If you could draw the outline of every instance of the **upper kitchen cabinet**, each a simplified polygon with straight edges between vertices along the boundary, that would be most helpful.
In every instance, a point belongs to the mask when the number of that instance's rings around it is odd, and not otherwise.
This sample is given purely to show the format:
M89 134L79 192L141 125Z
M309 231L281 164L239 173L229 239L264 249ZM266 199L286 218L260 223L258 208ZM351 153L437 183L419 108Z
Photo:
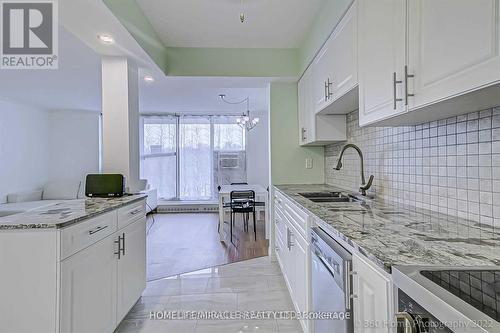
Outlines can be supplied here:
M499 0L416 0L412 1L398 0L377 1L359 0L359 39L360 125L404 125L441 119L471 111L480 110L500 104L500 34L499 21L500 13Z
M406 11L405 0L385 0L381 1L365 0L358 0L358 24L359 38L358 47L359 53L358 57L359 75L359 120L361 126L406 112L406 107L403 102L403 90L402 79L405 55L405 32L404 28Z
M304 146L308 145L313 146L317 146L326 145L335 142L346 140L346 122L345 115L316 115L314 107L314 97L313 93L314 89L313 74L311 66L304 74L298 83L298 109L299 131L299 145Z
M408 73L415 76L408 78L408 104L411 111L445 99L479 89L500 81L500 61L499 48L500 40L499 19L500 13L498 0L414 0L409 2L408 43Z
M346 114L358 108L358 93L356 88L358 84L357 43L357 2L353 2L351 6L337 26L313 62L314 82L314 107L316 113L325 114Z

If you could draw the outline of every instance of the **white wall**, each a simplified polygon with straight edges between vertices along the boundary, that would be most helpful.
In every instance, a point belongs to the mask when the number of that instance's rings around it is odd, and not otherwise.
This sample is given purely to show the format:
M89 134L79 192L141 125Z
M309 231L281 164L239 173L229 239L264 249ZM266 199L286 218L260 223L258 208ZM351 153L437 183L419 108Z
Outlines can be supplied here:
M247 182L250 184L257 184L261 185L266 189L269 185L269 127L269 114L266 112L251 112L252 117L259 117L260 120L258 125L248 133L247 138Z
M97 173L99 168L99 112L95 111L67 110L51 111L49 114L49 123L50 129L49 142L50 146L49 177L50 180L61 179L79 179L83 180L85 175L89 173Z
M7 194L12 192L25 191L40 188L48 180L49 140L49 113L47 111L0 100L0 203L5 202Z

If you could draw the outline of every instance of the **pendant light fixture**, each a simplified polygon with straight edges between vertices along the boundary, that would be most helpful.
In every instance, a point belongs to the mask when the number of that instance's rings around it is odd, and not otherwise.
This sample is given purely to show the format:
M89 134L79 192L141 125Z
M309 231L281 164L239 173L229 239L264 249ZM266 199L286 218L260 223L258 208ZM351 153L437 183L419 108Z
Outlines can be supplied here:
M224 94L220 94L219 96L223 102L233 105L239 104L246 103L246 113L243 113L242 116L241 116L236 119L236 123L241 127L247 130L248 131L252 130L259 122L260 119L257 117L253 118L250 116L249 103L249 97L247 97L241 101L233 102L226 100L226 95Z

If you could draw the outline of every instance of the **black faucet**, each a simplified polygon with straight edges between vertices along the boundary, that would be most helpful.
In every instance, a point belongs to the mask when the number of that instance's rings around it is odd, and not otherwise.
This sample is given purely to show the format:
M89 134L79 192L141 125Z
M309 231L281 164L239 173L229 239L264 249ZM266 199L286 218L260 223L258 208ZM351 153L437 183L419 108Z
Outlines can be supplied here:
M361 166L361 179L362 183L359 189L362 195L366 197L366 192L371 186L373 182L374 177L375 176L371 175L370 176L367 184L365 180L364 169L364 163L363 154L360 148L357 146L353 144L346 144L343 148L338 159L338 160L337 164L335 168L336 170L340 170L342 167L342 160L344 153L348 148L352 148L356 150L360 158Z

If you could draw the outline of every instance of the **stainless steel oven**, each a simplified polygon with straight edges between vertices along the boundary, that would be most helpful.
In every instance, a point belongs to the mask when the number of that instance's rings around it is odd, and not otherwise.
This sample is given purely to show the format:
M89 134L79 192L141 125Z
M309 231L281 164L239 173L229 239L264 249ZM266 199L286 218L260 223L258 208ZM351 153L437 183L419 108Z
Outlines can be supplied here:
M320 319L313 320L313 332L318 333L336 333L353 332L352 307L352 290L351 275L352 255L343 247L320 228L314 227L311 232L312 283L312 310L318 316L327 315Z

